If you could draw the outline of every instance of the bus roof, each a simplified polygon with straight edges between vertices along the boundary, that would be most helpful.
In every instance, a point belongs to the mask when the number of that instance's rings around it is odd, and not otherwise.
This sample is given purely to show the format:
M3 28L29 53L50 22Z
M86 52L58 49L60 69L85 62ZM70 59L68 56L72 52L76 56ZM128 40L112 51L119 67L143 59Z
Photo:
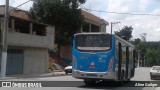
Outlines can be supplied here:
M123 39L117 35L115 33L115 37L120 41L128 45L128 46L135 47L134 45L127 41Z
M74 35L81 35L94 34L109 34L111 33L99 32L85 32L81 33L77 33Z

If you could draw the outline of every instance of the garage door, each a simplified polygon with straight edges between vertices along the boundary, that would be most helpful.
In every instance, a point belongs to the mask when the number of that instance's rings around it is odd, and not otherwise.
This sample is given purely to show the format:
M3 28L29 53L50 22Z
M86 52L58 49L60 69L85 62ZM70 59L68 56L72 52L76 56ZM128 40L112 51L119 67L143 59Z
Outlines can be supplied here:
M22 74L23 72L23 50L11 49L9 49L8 52L7 61L6 74Z

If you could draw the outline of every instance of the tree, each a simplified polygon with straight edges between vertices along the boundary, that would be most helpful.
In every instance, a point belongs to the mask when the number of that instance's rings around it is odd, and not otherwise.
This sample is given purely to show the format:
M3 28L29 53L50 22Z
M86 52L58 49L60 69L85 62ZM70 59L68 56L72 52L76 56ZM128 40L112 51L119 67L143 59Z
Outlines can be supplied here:
M140 55L141 53L140 57L142 61L143 59L143 64L145 59L145 65L150 66L156 65L160 65L160 42L147 42L146 39L146 35L148 34L143 33L141 35L140 33L141 39L138 38L133 41L132 42L133 45L134 43L135 47L136 50L140 50Z
M141 35L140 33L141 39L143 42L146 42L146 38L147 34L146 33L142 33Z
M129 42L132 43L134 45L136 50L139 50L139 44L141 43L141 39L140 38L136 38L138 39L135 39Z
M129 41L132 37L132 30L133 30L132 26L125 26L118 32L119 31L115 31L115 34L119 36L125 40Z
M160 53L159 55L160 52L154 49L148 48L147 51L147 65L150 66L156 65L160 65Z
M57 46L58 50L58 56L60 53L61 46L66 45L68 45L72 43L72 39L74 34L80 29L82 24L83 24L84 18L81 14L81 9L78 9L79 5L85 3L85 0L38 0L33 3L33 7L30 9L29 14L29 15L31 19L36 21L41 22L52 25L56 26L55 27L55 43L59 45Z
M48 24L53 25L56 27L56 38L55 42L58 44L69 44L71 40L69 39L72 38L73 34L79 30L83 22L83 16L81 15L81 11L82 10L78 9L79 4L81 4L85 3L85 0L38 0L34 2L33 6L30 10L30 11L29 15L31 19L36 21L41 22Z

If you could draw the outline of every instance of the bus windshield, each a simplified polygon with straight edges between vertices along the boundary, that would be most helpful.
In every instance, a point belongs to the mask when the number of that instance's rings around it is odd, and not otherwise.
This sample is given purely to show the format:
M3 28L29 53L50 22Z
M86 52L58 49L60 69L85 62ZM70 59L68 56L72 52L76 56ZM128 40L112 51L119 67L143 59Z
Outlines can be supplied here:
M76 38L76 47L78 50L82 50L86 51L84 50L89 51L87 50L92 51L92 50L96 51L101 50L102 51L103 50L107 51L105 50L110 50L111 46L111 35L105 34L97 34L99 35L95 34L86 35L88 34L84 35L77 35Z

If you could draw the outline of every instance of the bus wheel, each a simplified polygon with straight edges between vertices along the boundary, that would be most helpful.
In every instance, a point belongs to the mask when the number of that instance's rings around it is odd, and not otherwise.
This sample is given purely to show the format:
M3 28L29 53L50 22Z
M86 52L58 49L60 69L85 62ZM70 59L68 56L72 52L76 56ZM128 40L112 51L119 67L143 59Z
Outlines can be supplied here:
M121 74L121 80L119 82L120 85L123 85L124 83L124 77L125 73L124 75L124 69Z
M130 82L130 79L127 79L127 82Z
M66 75L68 75L68 71L65 71Z
M93 85L97 82L94 80L88 79L84 79L84 83L89 86Z

